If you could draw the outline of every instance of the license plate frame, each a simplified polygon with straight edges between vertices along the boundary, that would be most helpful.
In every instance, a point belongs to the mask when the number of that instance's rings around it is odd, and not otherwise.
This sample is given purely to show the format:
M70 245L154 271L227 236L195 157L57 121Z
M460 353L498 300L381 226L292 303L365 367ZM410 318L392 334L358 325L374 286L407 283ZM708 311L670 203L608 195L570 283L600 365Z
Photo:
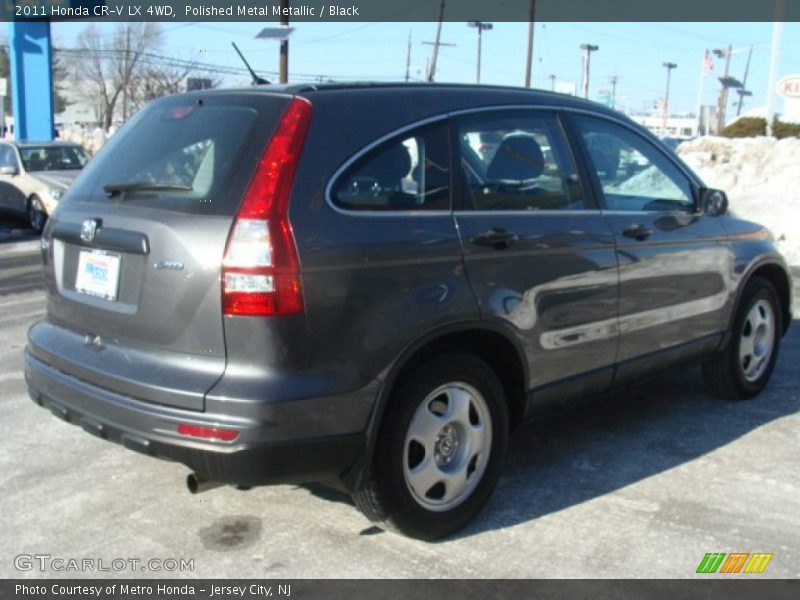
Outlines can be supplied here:
M122 258L120 254L97 249L87 250L83 249L79 252L75 283L75 290L80 293L114 302L118 299L119 286Z

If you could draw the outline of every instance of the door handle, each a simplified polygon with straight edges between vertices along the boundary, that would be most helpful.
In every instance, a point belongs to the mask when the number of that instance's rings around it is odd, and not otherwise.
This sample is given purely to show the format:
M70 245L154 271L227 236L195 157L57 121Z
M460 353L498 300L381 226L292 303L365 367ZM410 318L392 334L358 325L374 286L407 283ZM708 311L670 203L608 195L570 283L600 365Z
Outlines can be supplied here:
M507 248L511 246L518 240L518 235L502 228L493 228L485 232L480 233L472 237L469 241L474 245L491 247L498 250Z
M624 229L621 233L625 236L640 241L644 240L652 234L653 230L645 225L640 223L633 223Z

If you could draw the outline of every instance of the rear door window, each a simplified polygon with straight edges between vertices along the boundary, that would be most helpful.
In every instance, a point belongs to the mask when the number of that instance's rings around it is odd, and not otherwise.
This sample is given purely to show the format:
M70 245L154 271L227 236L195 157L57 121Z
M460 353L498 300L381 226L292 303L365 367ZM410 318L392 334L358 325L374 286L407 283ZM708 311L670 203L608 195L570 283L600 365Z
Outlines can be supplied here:
M211 214L234 214L258 160L288 101L288 97L270 96L210 94L207 98L177 97L155 102L141 111L113 136L74 184L68 200L73 201L105 202L118 201L179 212ZM112 188L125 191L112 193Z
M505 111L466 116L455 120L460 154L461 181L463 202L460 210L497 211L580 210L585 208L584 197L571 155L556 117L549 113L534 111Z
M403 134L371 150L344 171L334 184L331 195L335 205L343 209L359 211L425 211L450 209L450 164L448 134L446 124L438 124Z

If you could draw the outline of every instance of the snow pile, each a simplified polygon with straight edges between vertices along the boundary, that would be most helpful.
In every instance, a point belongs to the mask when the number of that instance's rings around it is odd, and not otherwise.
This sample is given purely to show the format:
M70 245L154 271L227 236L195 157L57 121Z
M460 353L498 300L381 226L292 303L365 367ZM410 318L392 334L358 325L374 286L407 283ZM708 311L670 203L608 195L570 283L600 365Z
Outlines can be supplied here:
M623 181L620 185L605 185L603 190L621 193L632 196L641 195L647 197L655 197L666 200L680 200L686 197L681 189L659 169L654 166L649 166L632 177Z
M725 190L728 194L731 212L737 216L763 224L772 231L784 256L790 264L800 265L800 138L787 138L780 140L769 137L739 138L735 139L707 136L682 143L677 151L681 157L704 181L710 187Z
M78 126L63 128L59 133L59 139L76 143L81 145L89 151L93 155L100 149L105 142L108 136L102 128L85 128Z

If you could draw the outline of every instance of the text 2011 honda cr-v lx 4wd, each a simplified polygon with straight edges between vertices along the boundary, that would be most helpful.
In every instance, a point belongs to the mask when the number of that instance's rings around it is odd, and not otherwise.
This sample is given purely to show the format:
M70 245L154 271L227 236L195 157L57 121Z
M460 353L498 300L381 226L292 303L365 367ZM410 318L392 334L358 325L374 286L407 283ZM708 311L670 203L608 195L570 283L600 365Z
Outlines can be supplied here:
M155 100L125 124L81 174L46 227L42 240L47 296L47 316L30 328L25 373L32 399L73 424L139 452L182 462L192 470L191 485L330 481L348 490L368 517L417 538L435 538L454 531L476 516L497 482L509 430L555 399L599 394L678 364L701 364L711 390L727 398L748 398L765 388L777 359L780 338L790 323L790 278L767 230L726 214L725 193L705 188L699 178L647 132L616 112L571 97L517 89L437 85L331 85L200 92Z

